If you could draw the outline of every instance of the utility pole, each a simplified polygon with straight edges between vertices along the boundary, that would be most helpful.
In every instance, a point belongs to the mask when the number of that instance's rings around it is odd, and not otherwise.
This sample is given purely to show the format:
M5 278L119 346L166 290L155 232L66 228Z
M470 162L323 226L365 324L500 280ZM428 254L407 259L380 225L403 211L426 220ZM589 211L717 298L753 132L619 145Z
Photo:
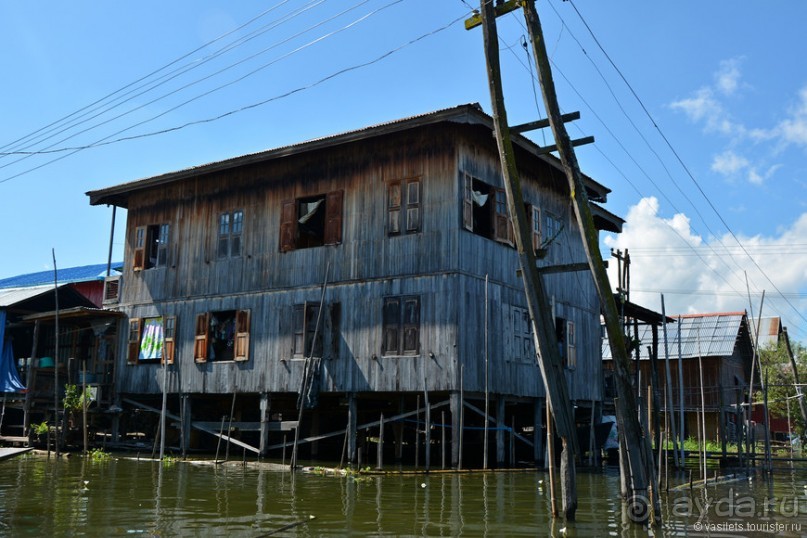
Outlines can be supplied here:
M629 507L634 521L646 521L651 514L647 504L652 491L652 514L657 525L661 522L661 515L657 483L650 488L650 481L655 482L655 467L649 442L641 430L635 411L636 407L630 379L629 361L617 309L599 248L598 233L594 225L585 188L573 148L561 116L539 17L533 0L521 0L531 40L545 107L561 161L568 180L572 202L588 260L600 300L614 361L616 386L619 394L617 405L621 406L623 419L618 426L626 442L631 477Z
M498 39L495 19L497 15L518 8L518 2L508 2L494 9L492 2L482 0L481 15L495 130L502 168L509 211L513 221L516 243L529 312L537 345L537 357L546 388L547 402L552 412L558 433L562 442L561 465L562 511L566 520L574 520L577 505L575 478L576 432L568 389L557 344L549 300L537 269L534 249L527 222L527 218L505 109L499 61Z

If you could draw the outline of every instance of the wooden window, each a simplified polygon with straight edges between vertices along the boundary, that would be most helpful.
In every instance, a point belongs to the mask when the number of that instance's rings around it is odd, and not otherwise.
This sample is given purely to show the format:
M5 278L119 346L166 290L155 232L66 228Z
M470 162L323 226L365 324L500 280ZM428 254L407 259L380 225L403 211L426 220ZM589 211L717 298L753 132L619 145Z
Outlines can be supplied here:
M559 217L545 210L544 225L544 235L546 243L560 243L559 236L563 228L563 224Z
M557 316L555 320L556 337L558 346L558 350L561 358L563 367L569 369L574 369L576 365L576 338L574 322Z
M567 323L566 339L567 338L567 355L566 367L570 369L576 369L576 330L574 321L569 320Z
M420 205L421 191L419 179L404 180L394 181L388 184L388 235L394 235L416 233L420 231Z
M280 239L279 244L281 253L297 249L338 244L342 242L343 215L343 205L344 191L338 190L326 194L283 201L281 207Z
M294 305L293 312L293 337L292 352L294 356L298 358L313 357L322 357L324 324L324 320L320 319L320 309L319 304L309 303Z
M539 207L531 204L526 204L526 213L531 234L532 244L534 250L537 256L542 246L542 230L541 211Z
M385 297L382 315L382 355L414 355L419 353L420 343L419 339L420 319L420 298L416 296L398 296L394 297Z
M463 227L468 230L478 235L512 246L514 245L514 233L507 203L506 192L502 189L496 188L466 174L463 177Z
M250 310L227 310L209 312L197 315L195 334L194 358L196 362L219 361L246 361L249 357L249 340Z
M138 226L135 231L135 237L133 253L133 270L138 271L145 268L145 254L146 236L147 226Z
M166 362L170 364L174 363L175 351L176 317L165 317L139 318L130 319L129 328L127 359L127 364L137 364L143 362L153 362L158 361L162 363Z
M242 236L243 228L243 210L235 210L231 212L224 212L219 215L218 230L217 256L220 258L233 257L237 257L241 255Z
M209 313L198 314L196 319L194 351L194 360L199 363L206 362L208 357L208 335Z
M512 307L512 314L513 342L513 356L514 360L524 362L535 362L536 358L534 347L534 340L528 308Z
M128 364L137 364L137 361L140 349L140 335L141 319L137 318L134 318L129 320L129 334L128 338L127 361Z
M176 317L172 316L164 318L164 340L163 363L173 364L175 360L176 323Z
M236 331L234 360L239 361L247 361L249 358L250 322L250 310L239 310L236 315Z
M170 239L170 224L158 224L154 225L140 226L135 229L135 237L133 253L133 262L132 267L134 271L138 271L155 267L163 267L167 265L168 261L168 247Z

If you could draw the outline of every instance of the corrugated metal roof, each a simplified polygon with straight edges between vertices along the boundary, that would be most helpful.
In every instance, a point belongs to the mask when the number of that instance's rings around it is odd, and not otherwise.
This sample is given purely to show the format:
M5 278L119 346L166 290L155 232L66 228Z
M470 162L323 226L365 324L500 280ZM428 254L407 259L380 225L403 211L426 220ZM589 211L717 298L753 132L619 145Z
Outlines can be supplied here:
M107 263L59 269L57 270L58 284L63 284L98 280L102 280L106 275ZM44 271L0 279L0 289L29 287L48 284L52 288L54 280L53 270ZM114 269L122 267L122 262L112 264L113 274L120 274Z
M483 125L492 130L493 126L492 117L485 113L479 103L469 103L361 128L343 133L322 137L307 141L209 163L133 181L102 189L87 192L91 205L111 204L127 208L129 194L137 190L162 186L175 181L210 173L218 172L234 168L330 147L423 126L433 125L440 122L446 122ZM557 168L562 169L561 160L550 154L538 154L538 144L523 135L515 135L513 141ZM591 200L605 202L610 189L588 176L583 174Z
M39 286L32 286L20 288L16 288L0 289L0 308L4 308L48 292L53 290L53 285L41 285Z
M778 345L780 333L782 332L781 317L767 317L759 319L758 347L762 349L769 346L774 347ZM756 332L756 326L753 326L751 331Z
M668 351L671 357L678 357L679 351L679 331L680 333L680 352L682 358L692 358L712 356L730 356L734 353L735 344L740 336L745 317L745 312L726 312L728 313L688 315L680 317L680 323L667 323L667 331ZM647 358L646 347L652 345L652 331L649 325L641 325L639 329L639 338L642 344L642 357ZM609 342L607 336L603 338L602 357L609 360L612 358ZM659 355L664 356L664 348L663 329L659 327Z

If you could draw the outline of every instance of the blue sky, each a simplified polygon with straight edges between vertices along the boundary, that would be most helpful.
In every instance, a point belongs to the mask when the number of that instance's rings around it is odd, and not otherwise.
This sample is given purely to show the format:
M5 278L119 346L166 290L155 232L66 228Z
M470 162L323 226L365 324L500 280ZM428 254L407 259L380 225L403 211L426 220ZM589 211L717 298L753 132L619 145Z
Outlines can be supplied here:
M52 268L51 248L62 267L106 261L112 210L89 206L85 191L468 102L490 108L480 30L466 31L462 23L473 2L412 0L271 0L265 3L190 1L118 3L76 0L0 3L0 68L4 75L0 90L0 152L57 152L0 154L0 208L9 233L0 235L0 278ZM595 135L596 143L577 150L582 170L613 189L608 208L628 219L623 235L603 238L604 246L631 250L633 299L657 310L663 292L669 313L747 309L746 274L755 314L765 290L764 315L781 315L794 338L807 341L807 73L802 55L807 48L807 2L784 0L774 6L724 1L675 3L544 0L538 4L563 111L579 110L583 118L569 127L572 137ZM522 38L526 33L520 12L499 19L508 113L512 124L533 120L543 112ZM125 212L119 212L113 258L122 259ZM79 110L64 123L51 124ZM543 144L543 133L531 136Z

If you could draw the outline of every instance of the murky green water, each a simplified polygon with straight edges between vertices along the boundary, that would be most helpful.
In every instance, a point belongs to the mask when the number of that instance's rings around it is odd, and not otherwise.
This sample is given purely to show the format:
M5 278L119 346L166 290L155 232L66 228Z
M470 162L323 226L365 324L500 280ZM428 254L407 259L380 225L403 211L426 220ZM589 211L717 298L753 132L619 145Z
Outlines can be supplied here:
M618 496L618 475L615 468L578 475L579 507L575 523L552 522L545 474L541 472L508 472L335 477L285 472L235 464L214 466L179 462L169 466L149 461L119 460L95 463L76 457L57 462L40 457L20 457L0 463L0 535L7 536L351 536L559 536L758 536L807 536L807 473L777 474L773 483L748 479L709 488L705 500L703 490L672 492L663 499L664 527L650 530L631 523Z

